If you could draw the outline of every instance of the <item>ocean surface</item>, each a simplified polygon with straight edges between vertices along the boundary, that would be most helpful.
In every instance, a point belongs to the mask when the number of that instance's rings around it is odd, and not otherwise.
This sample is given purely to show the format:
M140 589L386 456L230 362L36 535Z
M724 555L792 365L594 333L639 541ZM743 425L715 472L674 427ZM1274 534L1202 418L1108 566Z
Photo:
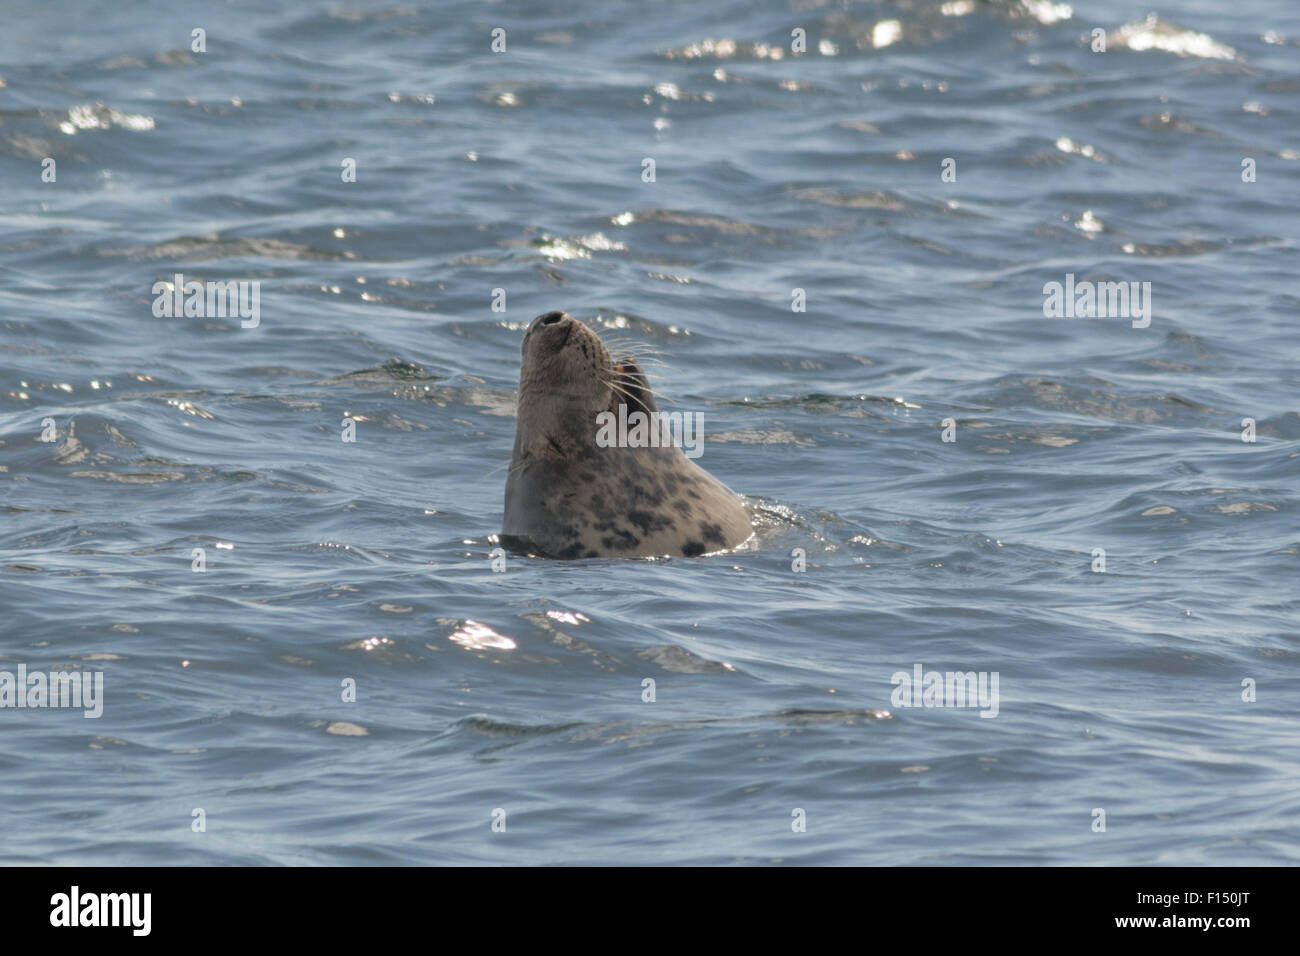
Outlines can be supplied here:
M1122 3L758 0L216 3L16 2L0 37L0 672L102 674L101 717L65 708L0 707L0 862L31 864L1300 864L1300 5L1290 1ZM699 558L551 561L511 553L494 570L523 332L532 317L557 308L654 357L652 385L705 422L704 467L748 499L758 532L742 550ZM186 283L260 282L257 316L164 314L178 273ZM1124 282L1135 316L1049 316L1052 283ZM989 705L900 693L917 669L998 681Z

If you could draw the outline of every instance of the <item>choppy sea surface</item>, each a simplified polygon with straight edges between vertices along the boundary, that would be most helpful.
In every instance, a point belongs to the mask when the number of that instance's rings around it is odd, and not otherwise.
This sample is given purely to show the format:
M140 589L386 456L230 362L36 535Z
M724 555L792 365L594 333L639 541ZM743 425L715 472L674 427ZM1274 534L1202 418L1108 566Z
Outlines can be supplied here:
M0 861L57 864L1294 864L1300 861L1300 247L1300 7L1289 1L1164 3L937 2L314 2L238 3L11 2L0 42L0 671L103 673L103 716L72 709L0 707ZM653 385L706 423L702 465L749 500L760 530L743 551L694 559L548 561L510 553L495 571L522 333L533 316L556 308L655 356ZM1149 321L1045 316L1045 284L1148 282ZM155 315L155 286L183 280L260 282L259 318ZM997 676L997 707L905 706L893 679L916 670Z

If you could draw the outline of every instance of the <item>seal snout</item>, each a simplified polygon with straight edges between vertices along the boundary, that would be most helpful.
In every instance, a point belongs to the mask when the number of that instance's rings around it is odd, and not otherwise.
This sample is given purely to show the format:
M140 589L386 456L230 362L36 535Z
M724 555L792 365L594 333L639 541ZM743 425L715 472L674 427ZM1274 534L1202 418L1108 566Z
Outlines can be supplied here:
M529 334L536 332L545 327L552 326L561 325L567 320L570 322L574 321L566 312L560 311L551 311L538 316L533 321L527 331Z
M552 311L543 314L534 319L527 332L525 338L537 338L547 347L558 350L566 344L572 331L577 322L564 311Z

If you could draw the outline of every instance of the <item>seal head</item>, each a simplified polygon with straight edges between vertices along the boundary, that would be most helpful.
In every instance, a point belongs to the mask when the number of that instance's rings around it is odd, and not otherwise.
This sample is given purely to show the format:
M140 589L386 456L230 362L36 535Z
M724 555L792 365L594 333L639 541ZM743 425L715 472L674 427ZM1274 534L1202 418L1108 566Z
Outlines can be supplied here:
M694 556L738 546L752 535L752 524L740 498L671 444L625 447L599 440L602 412L626 419L635 412L654 413L658 410L643 370L630 356L615 362L594 331L564 312L549 312L534 319L523 339L516 436L506 488L502 542L513 549L556 558L674 555Z

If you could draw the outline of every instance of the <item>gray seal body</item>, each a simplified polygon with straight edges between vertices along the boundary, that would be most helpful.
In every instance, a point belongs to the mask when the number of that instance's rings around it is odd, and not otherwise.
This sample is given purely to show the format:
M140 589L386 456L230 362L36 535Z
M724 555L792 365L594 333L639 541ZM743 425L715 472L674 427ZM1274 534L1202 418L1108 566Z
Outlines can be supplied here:
M741 499L673 445L625 447L598 442L600 413L622 414L658 412L644 373L631 357L615 363L595 332L565 313L551 312L534 319L523 340L516 438L506 488L502 543L513 549L553 558L671 555L695 556L736 547L752 535L752 523Z

